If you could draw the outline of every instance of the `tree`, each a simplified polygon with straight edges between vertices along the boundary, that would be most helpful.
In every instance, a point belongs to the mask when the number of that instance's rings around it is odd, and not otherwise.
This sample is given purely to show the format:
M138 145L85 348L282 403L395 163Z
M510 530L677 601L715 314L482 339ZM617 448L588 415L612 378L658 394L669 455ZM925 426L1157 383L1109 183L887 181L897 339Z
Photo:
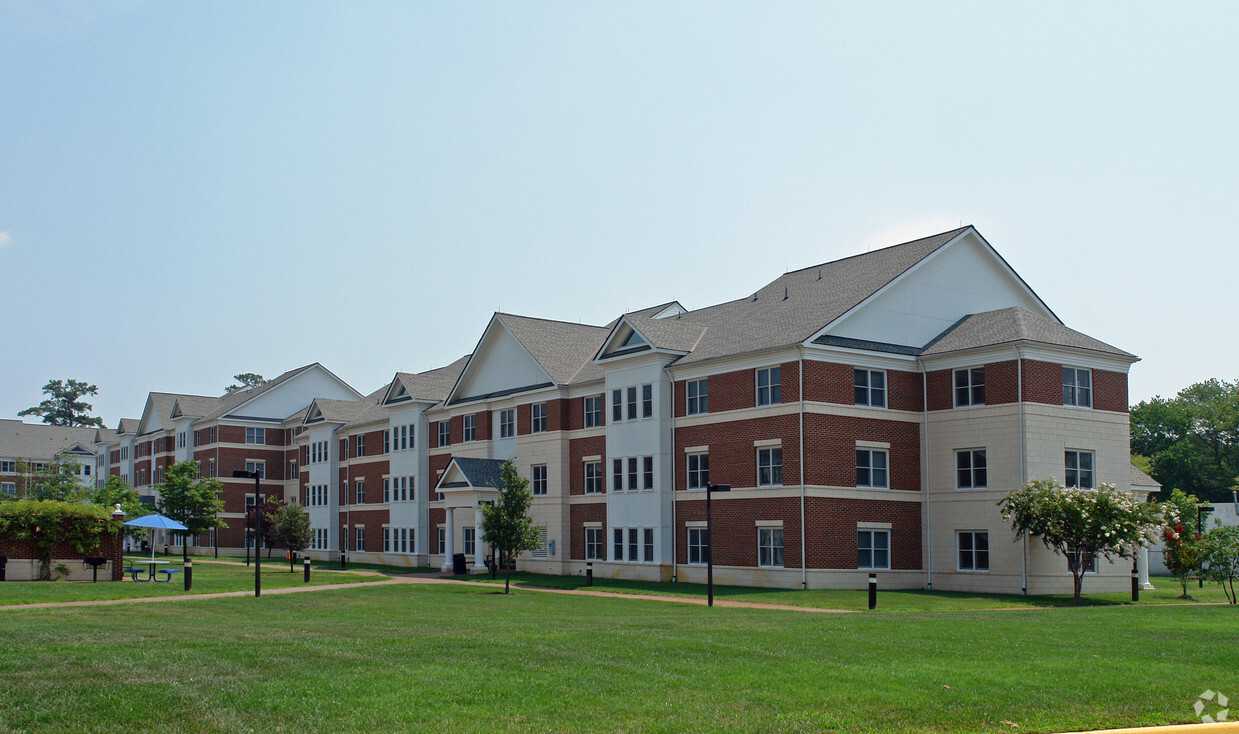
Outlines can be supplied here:
M226 388L226 392L230 393L236 390L252 388L264 384L266 381L262 375L254 373L239 373L232 378L238 382L231 385Z
M1171 574L1179 580L1183 591L1179 598L1186 599L1190 598L1187 590L1189 578L1200 569L1202 557L1199 537L1193 529L1198 517L1198 498L1177 488L1172 491L1170 498L1161 504L1163 521L1162 535L1164 563Z
M79 474L81 470L81 463L69 456L57 456L51 461L44 464L35 471L25 495L35 500L48 500L66 502L88 502L90 489L79 482Z
M40 557L40 580L50 580L53 554L57 546L66 543L79 553L85 554L96 550L105 536L120 532L121 525L111 518L110 512L105 508L83 504L53 501L20 500L0 505L0 534L32 544Z
M279 543L278 537L275 527L275 520L279 511L285 504L282 498L272 495L264 495L264 500L260 508L262 523L261 545L266 547L268 551L268 558L270 558L272 548ZM255 527L254 519L251 508L247 512L247 524L251 527Z
M98 387L78 380L70 379L66 382L58 380L51 380L42 388L42 392L50 396L38 405L19 412L18 416L36 415L41 416L44 423L58 426L103 427L103 422L101 418L88 415L94 406L81 400L84 396L97 395Z
M219 496L223 484L216 478L203 478L198 475L198 467L195 461L187 460L168 467L164 475L164 482L156 486L160 496L158 507L162 514L183 524L188 528L186 542L182 544L183 558L187 558L188 536L201 534L213 528L227 526L217 515L224 510L224 502Z
M999 502L1004 521L1011 521L1017 539L1027 536L1038 536L1049 550L1066 558L1073 577L1073 596L1080 599L1083 573L1089 559L1131 558L1141 546L1150 541L1160 522L1157 505L1137 501L1129 494L1119 493L1113 485L1101 484L1094 490L1064 487L1054 479L1030 481L1023 487L1010 493Z
M500 551L501 557L506 556L512 559L520 552L539 548L541 544L540 533L529 514L532 498L528 480L520 477L512 461L507 459L501 466L502 485L495 503L482 505L482 540L489 543ZM505 594L510 593L510 564L505 564Z
M275 536L278 543L289 550L290 572L294 571L292 554L306 549L310 544L313 534L309 516L299 504L293 502L279 507L274 516L273 523L275 530Z
M1230 498L1229 490L1239 477L1239 382L1211 379L1186 387L1170 400L1159 397L1138 404L1130 410L1132 452L1147 457L1152 465L1151 475L1166 487L1178 487L1208 501L1222 501Z
M1205 566L1203 573L1206 578L1216 581L1221 585L1230 604L1239 603L1234 584L1235 579L1239 574L1239 526L1220 526L1210 529L1201 540L1201 558Z
M131 520L150 514L147 506L142 503L138 494L130 485L119 476L109 474L103 487L96 488L91 492L90 501L110 511L118 505L127 518ZM143 528L125 527L126 533L132 537L140 539L146 537L146 532Z

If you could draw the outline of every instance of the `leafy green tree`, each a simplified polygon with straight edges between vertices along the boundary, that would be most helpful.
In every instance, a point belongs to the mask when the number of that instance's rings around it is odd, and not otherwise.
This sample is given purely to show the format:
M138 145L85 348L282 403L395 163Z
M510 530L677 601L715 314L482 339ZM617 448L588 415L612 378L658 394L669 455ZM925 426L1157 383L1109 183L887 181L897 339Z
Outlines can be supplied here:
M227 387L225 391L229 393L241 389L246 389L264 384L266 381L262 375L255 373L239 373L232 378L238 382Z
M1159 397L1138 404L1130 410L1132 452L1148 458L1152 466L1151 475L1166 487L1177 487L1211 502L1230 499L1229 489L1239 478L1239 382L1211 379L1186 387L1170 400Z
M80 463L71 457L62 455L45 464L33 474L33 479L26 493L28 497L38 500L49 500L65 502L85 502L89 500L90 488L79 482Z
M1175 488L1168 499L1161 504L1163 523L1162 531L1163 561L1170 573L1180 582L1182 589L1181 599L1188 599L1188 581L1200 568L1202 559L1200 541L1195 529L1198 517L1198 498Z
M1063 487L1056 479L1030 481L1023 487L1008 494L999 503L1004 521L1011 521L1017 540L1026 536L1037 536L1049 550L1066 558L1073 577L1073 596L1080 599L1083 573L1087 559L1132 558L1139 548L1150 540L1160 524L1158 505L1136 501L1130 494L1118 492L1115 486L1101 483L1096 490Z
M1239 603L1234 585L1235 579L1239 574L1239 526L1217 526L1206 532L1201 540L1201 557L1204 562L1204 577L1219 582L1231 605Z
M501 465L502 486L495 503L482 505L482 540L489 543L500 551L501 556L514 560L519 552L538 549L541 544L540 533L529 514L532 498L528 480L520 477L512 461L508 460ZM505 594L510 593L510 564L505 564Z
M310 544L313 534L309 516L296 501L279 507L273 518L276 541L285 548L289 550L290 572L294 571L293 559L292 554L306 549Z
M40 566L39 579L51 580L51 563L56 546L66 543L79 553L86 554L98 549L103 539L109 535L119 533L121 528L106 508L85 504L54 501L41 501L28 499L0 504L0 535L31 543L39 554Z
M203 478L198 475L198 467L195 461L186 460L168 467L164 475L164 482L156 486L160 496L158 506L161 513L185 525L188 529L186 536L198 535L214 528L228 526L217 516L224 510L224 502L219 496L223 486L218 478ZM183 544L183 559L187 557L188 536Z
M117 475L109 475L106 480L104 486L96 488L91 492L90 501L94 504L101 506L110 511L118 505L128 521L150 514L148 508L140 501L140 497L130 484ZM146 538L146 531L141 528L126 526L125 531L127 535L136 539Z
M280 545L276 530L275 523L278 512L285 504L282 498L272 495L264 495L260 509L262 521L262 545L268 550L268 558L270 558L273 546ZM247 521L250 527L255 527L251 509Z
M81 400L84 396L92 396L98 393L97 386L69 378L67 382L58 380L51 380L42 388L42 392L50 396L38 405L19 412L17 416L37 415L41 417L44 423L58 426L103 427L103 422L101 418L88 415L94 406Z

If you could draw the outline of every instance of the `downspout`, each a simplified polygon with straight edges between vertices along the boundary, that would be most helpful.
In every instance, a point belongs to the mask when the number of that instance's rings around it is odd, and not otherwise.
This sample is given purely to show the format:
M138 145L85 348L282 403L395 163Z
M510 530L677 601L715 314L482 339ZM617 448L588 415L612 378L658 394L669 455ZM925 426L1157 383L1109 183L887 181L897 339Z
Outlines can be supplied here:
M1017 366L1017 396L1019 435L1020 487L1023 487L1026 481L1025 450L1025 431L1024 410L1022 394L1022 354L1019 346L1015 346ZM1028 546L1027 535L1022 540L1022 595L1028 595Z
M807 589L807 529L805 524L806 512L805 459L804 432L804 409L805 401L804 397L803 360L803 346L798 346L798 387L799 409L799 435L798 439L799 451L800 515L801 567L802 574L801 585L802 590Z
M926 590L932 590L932 557L931 516L931 488L929 468L929 439L928 420L929 414L928 405L927 374L922 360L918 358L917 363L922 375L922 390L923 408L922 437L924 447L922 459L922 474L925 491L923 500L925 520L924 536L926 540L925 550L926 554L925 564L927 575Z
M672 531L670 548L672 571L671 580L673 584L677 582L678 565L677 548L676 544L678 533L676 514L677 506L676 485L678 474L678 463L677 446L675 438L675 415L676 394L675 381L669 370L664 367L664 372L667 376L671 386L670 427L671 467L672 471L671 484L671 527ZM603 469L604 473L603 481L606 482L607 465L604 461ZM607 393L604 387L604 412L606 409L606 397Z

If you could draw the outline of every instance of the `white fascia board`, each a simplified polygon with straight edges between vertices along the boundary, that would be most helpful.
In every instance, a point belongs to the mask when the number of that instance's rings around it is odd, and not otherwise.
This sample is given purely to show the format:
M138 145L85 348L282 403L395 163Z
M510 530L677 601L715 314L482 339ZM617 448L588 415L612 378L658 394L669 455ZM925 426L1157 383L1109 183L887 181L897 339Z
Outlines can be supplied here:
M519 404L532 403L570 397L568 389L563 386L550 385L537 389L509 394L493 400L477 400L457 403L453 405L444 404L439 409L432 409L428 408L425 412L428 417L433 416L432 420L443 420L443 416L465 415L480 412L480 410L494 410L500 407L513 407ZM588 392L581 394L593 394Z
M873 369L891 369L901 371L919 371L915 355L904 355L887 353L829 345L807 344L803 347L805 360L828 362Z
M937 371L947 369L958 369L968 367L976 367L984 364L1016 360L1017 356L1017 347L1014 343L997 346L989 346L921 358L921 363L926 371Z
M1071 366L1128 373L1132 364L1140 359L1107 354L1085 349L1047 345L1033 344L1021 347L1021 356L1026 359L1055 363L1060 363Z
M721 373L768 367L797 360L800 355L798 346L790 346L771 350L717 358L682 366L672 364L664 367L673 380L695 379Z
M399 386L403 387L403 384L399 377L399 373L394 374L392 379L389 383L387 389L379 402L385 405L391 398L392 392Z

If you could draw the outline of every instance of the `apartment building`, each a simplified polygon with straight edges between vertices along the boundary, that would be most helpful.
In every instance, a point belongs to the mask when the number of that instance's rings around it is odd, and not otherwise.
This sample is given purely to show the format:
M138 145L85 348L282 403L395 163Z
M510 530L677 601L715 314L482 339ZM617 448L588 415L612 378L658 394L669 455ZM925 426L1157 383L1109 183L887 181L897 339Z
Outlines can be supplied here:
M89 427L70 427L28 423L18 420L2 419L0 423L0 496L15 497L34 487L38 480L36 475L53 461L69 459L78 462L77 481L87 487L94 482L97 464L94 447L96 436L112 434L110 429Z

